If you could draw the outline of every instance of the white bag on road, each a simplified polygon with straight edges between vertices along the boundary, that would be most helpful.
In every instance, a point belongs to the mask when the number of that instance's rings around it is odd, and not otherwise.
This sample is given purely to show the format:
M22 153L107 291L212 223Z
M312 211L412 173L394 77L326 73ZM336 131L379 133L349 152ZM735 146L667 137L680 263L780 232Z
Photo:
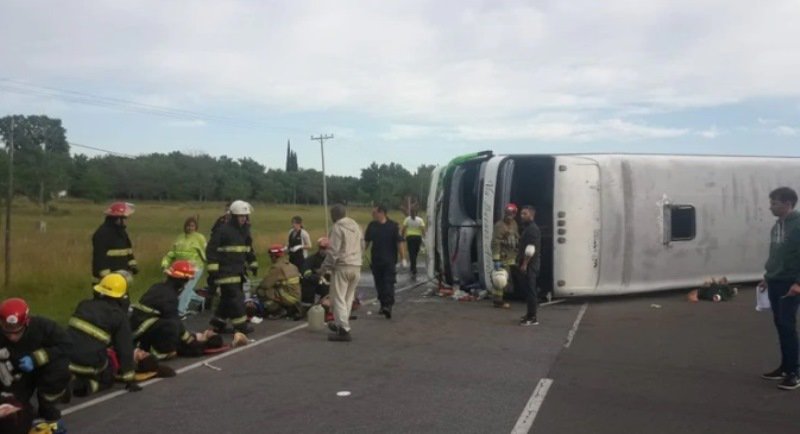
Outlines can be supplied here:
M768 294L767 287L762 292L761 288L756 288L756 305L755 310L761 312L759 311L764 311L771 310L771 306Z

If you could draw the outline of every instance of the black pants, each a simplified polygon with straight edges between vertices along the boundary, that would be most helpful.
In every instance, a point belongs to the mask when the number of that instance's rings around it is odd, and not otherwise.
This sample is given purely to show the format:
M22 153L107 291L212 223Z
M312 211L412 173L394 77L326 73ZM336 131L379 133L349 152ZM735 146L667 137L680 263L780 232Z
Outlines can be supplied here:
M373 264L371 268L378 297L381 307L386 308L391 308L395 301L396 265L397 264L392 263L390 264Z
M313 304L316 300L316 296L323 297L329 294L329 285L324 285L319 283L320 276L315 273L308 277L303 279L301 285L301 295L302 303L309 304Z
M56 404L65 393L71 377L69 366L69 360L65 357L61 357L46 364L29 373L23 374L21 381L15 383L14 395L23 402L29 402L35 391L37 397L38 405L38 416L48 421L55 421L61 419L61 414Z
M220 292L220 300L211 323L214 328L221 329L225 326L226 320L230 320L235 330L242 330L246 328L246 323L247 319L244 299L243 284L241 280L239 282L233 283L225 283L219 284ZM217 282L224 279L220 277Z
M407 246L409 254L410 266L410 272L413 274L417 274L417 258L421 247L422 241L422 236L408 236L406 238Z
M159 319L139 337L139 347L144 350L153 353L157 356L164 356L177 351L180 341L178 320L169 320Z
M537 283L538 273L529 267L525 274L524 288L525 292L525 297L527 305L527 317L536 319L538 307L538 288Z
M767 282L768 288L768 294L772 309L774 323L778 334L781 353L781 370L786 373L798 374L798 359L800 350L798 343L798 334L796 326L796 318L800 301L800 296L793 296L782 298L787 292L794 282L788 281L782 281L770 280Z

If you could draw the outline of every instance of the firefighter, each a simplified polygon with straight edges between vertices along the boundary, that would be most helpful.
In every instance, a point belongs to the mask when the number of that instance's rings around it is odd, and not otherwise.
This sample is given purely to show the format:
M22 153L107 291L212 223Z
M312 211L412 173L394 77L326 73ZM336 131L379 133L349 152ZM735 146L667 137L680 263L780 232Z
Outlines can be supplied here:
M105 276L94 288L94 297L80 302L68 323L68 332L73 344L73 349L70 355L70 371L74 374L73 391L74 396L85 396L103 389L110 388L115 380L116 361L119 365L117 379L126 383L126 389L133 392L142 390L135 382L134 371L133 340L126 309L127 281L121 274L112 273ZM115 356L116 360L110 361L109 355Z
M134 341L140 349L148 352L159 360L163 360L177 355L188 356L199 356L203 354L204 345L198 341L196 335L187 331L182 322L178 311L179 295L185 286L194 276L196 270L193 264L187 260L176 260L165 271L166 276L165 280L150 287L137 303L132 304L133 312L130 319L130 326L133 331Z
M509 276L513 276L516 262L517 251L519 240L519 232L517 223L515 219L517 215L518 209L515 203L508 203L504 209L504 218L495 224L491 246L495 270L505 269ZM504 301L504 289L494 286L493 291L494 308L510 308L510 304ZM509 283L513 283L513 279L509 279Z
M315 303L317 294L321 298L329 294L329 286L330 274L321 273L321 268L325 258L329 244L329 240L326 236L317 240L318 248L316 253L308 257L304 262L302 269L302 301L304 305L309 306Z
M268 273L257 288L256 293L263 303L267 314L269 318L275 319L288 316L296 320L303 318L303 310L301 304L301 275L296 266L289 262L289 258L285 255L285 251L282 245L276 244L269 248L269 254L272 261L272 266Z
M251 333L254 329L248 324L245 309L243 286L245 274L248 269L255 274L257 267L252 246L252 240L247 223L252 207L246 202L238 200L231 203L230 208L231 217L228 222L220 226L214 231L206 248L206 254L208 261L209 278L220 288L220 301L210 322L213 330L218 333L223 332L229 319L235 330L247 334Z
M69 399L68 387L70 379L69 362L69 353L71 349L71 342L66 332L53 321L42 317L30 315L28 304L22 298L10 298L0 303L0 350L4 352L18 378L8 388L20 402L29 402L35 391L38 404L38 415L54 433L65 433L60 412L56 404L60 401Z
M124 270L132 274L138 274L138 266L133 253L132 245L126 229L127 218L134 213L134 205L124 202L113 202L105 211L105 220L94 233L92 239L93 251L92 266L93 282L96 283L110 273Z

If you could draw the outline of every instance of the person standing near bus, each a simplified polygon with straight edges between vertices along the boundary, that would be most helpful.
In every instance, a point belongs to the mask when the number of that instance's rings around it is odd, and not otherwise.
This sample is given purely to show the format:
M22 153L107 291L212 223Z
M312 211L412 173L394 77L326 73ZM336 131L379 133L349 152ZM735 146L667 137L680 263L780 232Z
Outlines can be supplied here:
M494 227L491 247L495 270L505 269L509 276L513 276L514 268L516 267L517 249L519 242L519 232L517 223L515 219L518 211L517 204L510 203L505 206L503 219L497 222ZM496 287L493 290L494 307L507 309L510 308L510 304L504 301L504 289ZM509 278L508 281L510 284L513 280Z
M417 272L417 258L422 245L424 235L426 230L424 219L418 216L416 210L412 208L409 215L404 219L402 226L402 235L406 242L410 263L410 271L412 278L416 278Z
M379 313L391 320L392 310L395 300L396 266L400 250L402 246L402 238L399 226L396 222L388 218L386 206L377 205L372 210L373 221L368 224L364 237L367 247L371 253L371 268L378 297L381 306Z
M538 305L538 291L537 280L540 268L541 232L538 226L535 222L535 215L536 211L533 206L527 205L522 208L520 215L522 223L524 228L520 238L519 249L517 260L520 270L521 277L520 282L524 290L527 306L526 315L520 319L520 326L538 325L537 313Z

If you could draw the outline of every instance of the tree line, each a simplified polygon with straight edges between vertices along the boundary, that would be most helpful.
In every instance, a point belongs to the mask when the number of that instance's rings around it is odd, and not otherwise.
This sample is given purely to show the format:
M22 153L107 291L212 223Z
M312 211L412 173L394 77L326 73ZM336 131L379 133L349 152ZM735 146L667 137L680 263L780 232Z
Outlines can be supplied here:
M0 118L0 135L4 143L4 152L0 152L0 184L5 192L10 144L14 144L13 163L15 194L23 195L44 206L63 191L72 197L101 201L113 199L132 200L221 201L239 199L284 204L322 204L322 172L288 165L288 170L269 169L251 158L232 159L226 156L190 155L178 152L149 154L130 157L111 155L88 157L82 154L72 155L61 120L42 116L13 115ZM367 204L382 203L392 207L404 206L410 202L425 206L433 165L421 165L412 173L400 164L373 164L361 170L360 176L327 176L329 203Z

